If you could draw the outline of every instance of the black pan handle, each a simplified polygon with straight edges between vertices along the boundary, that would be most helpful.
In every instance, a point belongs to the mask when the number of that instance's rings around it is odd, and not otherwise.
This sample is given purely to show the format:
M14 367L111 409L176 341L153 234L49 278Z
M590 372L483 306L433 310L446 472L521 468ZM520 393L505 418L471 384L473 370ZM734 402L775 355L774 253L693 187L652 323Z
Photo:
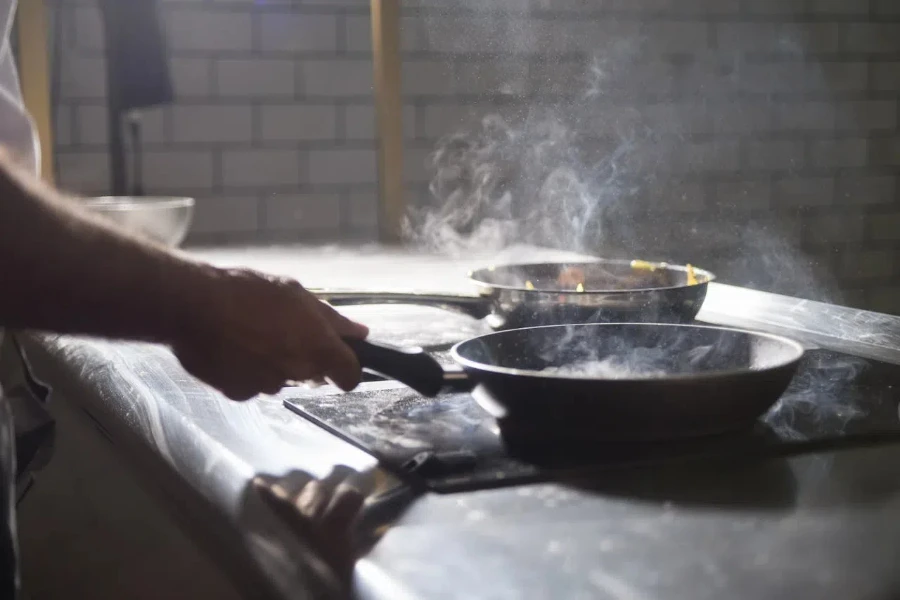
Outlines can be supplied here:
M362 367L405 384L417 392L428 397L435 397L444 386L445 372L441 365L421 348L408 348L400 349L361 340L345 339L346 343L356 354Z

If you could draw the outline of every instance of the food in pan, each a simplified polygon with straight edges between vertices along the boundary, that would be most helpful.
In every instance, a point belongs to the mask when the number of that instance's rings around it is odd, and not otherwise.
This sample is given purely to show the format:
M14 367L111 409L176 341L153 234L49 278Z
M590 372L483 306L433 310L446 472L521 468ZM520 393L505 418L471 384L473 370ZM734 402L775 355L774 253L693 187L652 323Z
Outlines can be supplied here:
M663 263L663 264L654 263L646 261L638 260L632 260L631 265L632 269L637 270L654 272L661 268L665 268L667 265Z
M667 265L660 263L652 263L644 261L632 261L630 265L631 269L624 272L616 272L612 269L608 269L599 264L587 268L572 266L563 268L559 273L554 283L564 290L586 291L643 289L671 287L680 284L673 278L677 272L666 269ZM692 266L687 266L687 285L698 285L699 281ZM540 289L540 283L536 284L532 281L527 281L526 289Z
M562 270L557 279L558 284L567 288L573 288L579 285L584 286L586 279L584 270L578 267L567 267Z
M687 285L698 285L699 282L697 278L693 267L690 263L686 265L687 275Z
M567 267L561 271L557 279L557 283L565 288L574 288L578 291L605 289L634 289L656 287L667 287L675 284L668 279L667 264L633 260L630 265L634 273L623 275L613 274L598 267L589 274L581 267ZM693 266L689 263L686 267L686 285L698 285L700 281Z

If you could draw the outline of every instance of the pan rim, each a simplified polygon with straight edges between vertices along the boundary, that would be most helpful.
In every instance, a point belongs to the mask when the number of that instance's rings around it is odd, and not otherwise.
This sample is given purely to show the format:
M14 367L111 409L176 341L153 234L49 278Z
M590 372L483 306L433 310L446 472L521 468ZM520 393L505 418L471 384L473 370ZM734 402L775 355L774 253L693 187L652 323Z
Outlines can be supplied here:
M695 273L703 275L707 280L693 285L677 285L662 287L616 289L586 289L582 292L570 290L548 288L530 289L519 286L496 284L480 279L486 272L517 267L532 267L546 265L569 265L573 266L595 264L630 265L635 262L644 262L658 265L662 268L673 271L687 272L687 265L677 265L656 261L644 261L640 259L608 259L599 258L592 260L509 263L500 265L484 267L468 272L468 279L477 285L498 290L525 292L529 294L571 294L580 297L603 294L602 295L659 292L684 289L705 286L717 280L716 275L705 269L694 267Z
M806 353L806 348L798 341L779 335L745 329L710 325L624 322L622 323L594 323L549 325L506 330L493 332L458 342L450 350L451 358L464 368L504 375L550 380L590 382L603 382L627 384L644 384L664 382L715 380L734 376L768 372L797 365ZM751 337L764 338L775 341L794 350L794 357L763 369L732 369L695 373L674 374L663 376L634 377L615 379L596 377L580 377L562 374L547 374L543 372L490 365L468 359L460 355L459 350L464 345L495 336L502 336L512 332L545 329L556 329L564 327L658 327L689 329L701 329L743 334Z

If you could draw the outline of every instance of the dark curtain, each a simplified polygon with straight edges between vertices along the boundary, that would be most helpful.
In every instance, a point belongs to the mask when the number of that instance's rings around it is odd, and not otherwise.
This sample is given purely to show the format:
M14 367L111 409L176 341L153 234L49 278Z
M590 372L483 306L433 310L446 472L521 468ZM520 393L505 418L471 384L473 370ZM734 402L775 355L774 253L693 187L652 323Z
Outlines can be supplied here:
M111 100L115 100L116 108L121 112L173 102L173 93L163 27L157 0L100 0L105 26L110 93Z
M125 195L128 191L126 159L123 135L123 116L129 111L171 103L174 95L170 74L162 21L157 0L99 0L105 27L108 95L110 162L110 190L113 195ZM139 193L139 185L135 184L135 193ZM140 161L136 159L136 171Z

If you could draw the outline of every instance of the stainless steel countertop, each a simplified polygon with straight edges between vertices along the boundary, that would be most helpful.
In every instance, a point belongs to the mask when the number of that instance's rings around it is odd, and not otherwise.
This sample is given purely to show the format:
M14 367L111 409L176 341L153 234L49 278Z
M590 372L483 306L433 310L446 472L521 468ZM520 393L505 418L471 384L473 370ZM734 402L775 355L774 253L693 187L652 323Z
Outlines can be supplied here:
M592 481L534 485L470 493L402 498L384 506L400 510L399 516L369 554L356 563L356 594L366 598L685 598L888 598L900 596L900 445L750 464L693 466L665 471L609 471ZM37 376L53 386L56 397L77 403L176 513L256 597L303 598L320 580L316 555L260 505L246 487L255 474L283 475L295 469L323 477L337 464L362 470L376 468L372 458L284 409L281 395L236 405L188 376L167 349L157 346L31 334L22 339ZM208 250L198 254L218 264L246 266L297 277L309 286L466 292L465 273L484 259L452 260L372 247L367 249L291 248ZM900 364L900 319L714 284L700 318L711 322L787 333L806 342ZM448 330L463 338L478 333L483 325L433 309L402 307L358 307L346 311L373 325L373 336L427 345L448 343ZM510 253L517 261L562 258L564 254L518 249Z

